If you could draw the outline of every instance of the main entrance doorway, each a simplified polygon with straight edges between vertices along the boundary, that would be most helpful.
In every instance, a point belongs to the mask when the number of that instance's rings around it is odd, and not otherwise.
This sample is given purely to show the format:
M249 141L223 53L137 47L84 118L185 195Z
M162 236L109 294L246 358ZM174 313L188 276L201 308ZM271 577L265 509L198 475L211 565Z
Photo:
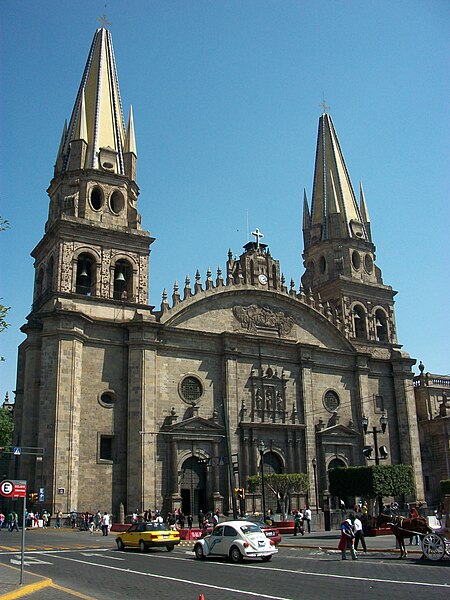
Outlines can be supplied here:
M197 457L190 457L183 462L182 469L182 473L180 487L180 493L182 501L181 511L186 515L192 514L194 516L198 515L200 508L205 514L209 508L207 505L206 482L206 467L204 463L200 463Z

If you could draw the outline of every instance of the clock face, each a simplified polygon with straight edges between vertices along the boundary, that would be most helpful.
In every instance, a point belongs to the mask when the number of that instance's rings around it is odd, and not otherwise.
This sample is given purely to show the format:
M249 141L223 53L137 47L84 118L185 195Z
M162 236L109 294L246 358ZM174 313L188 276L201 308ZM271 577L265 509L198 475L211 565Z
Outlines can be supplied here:
M267 284L267 276L264 274L260 274L258 278L259 282L264 285Z

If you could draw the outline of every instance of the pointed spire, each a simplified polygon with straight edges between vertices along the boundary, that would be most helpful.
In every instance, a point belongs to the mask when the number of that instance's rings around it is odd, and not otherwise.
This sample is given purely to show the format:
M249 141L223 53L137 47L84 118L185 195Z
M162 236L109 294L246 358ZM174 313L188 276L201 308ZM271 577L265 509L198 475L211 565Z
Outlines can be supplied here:
M63 149L65 141L67 134L67 120L65 119L64 123L63 130L57 155L57 160L59 159L62 154Z
M224 286L224 282L222 274L222 270L219 265L218 269L217 267L216 287L222 287Z
M102 169L99 153L102 148L107 148L109 153L116 156L114 172L124 175L123 144L126 137L120 94L111 35L109 31L102 27L95 32L93 40L72 113L64 145L62 149L65 159L63 170L70 168L68 161L70 143L77 139L85 139L88 145L86 168ZM130 128L129 147L133 144ZM77 135L86 136L81 138Z
M370 218L365 198L362 181L360 184L360 210L362 219L369 239L371 241L371 237Z
M132 106L130 104L130 109L129 114L126 134L124 148L124 153L128 153L131 152L137 156L136 144L134 127L134 123Z
M175 281L174 284L173 292L172 297L172 303L174 307L178 304L179 304L181 300L179 290L179 286L177 281Z
M366 233L336 132L330 115L324 112L319 120L311 214L311 243L316 243L338 233L337 226L337 217L332 215L339 215L339 237L346 238L368 239ZM335 221L332 225L329 221Z

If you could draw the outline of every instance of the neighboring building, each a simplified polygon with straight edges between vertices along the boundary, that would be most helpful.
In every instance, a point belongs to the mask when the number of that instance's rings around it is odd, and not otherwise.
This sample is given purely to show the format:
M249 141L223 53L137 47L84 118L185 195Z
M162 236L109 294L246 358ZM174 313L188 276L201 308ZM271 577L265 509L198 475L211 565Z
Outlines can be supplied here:
M419 365L420 375L414 378L414 388L419 429L425 493L426 502L431 506L435 506L443 501L440 490L440 481L450 479L450 376L424 373L424 366L421 361Z
M53 177L49 188L50 206L44 236L32 253L35 263L34 303L23 330L27 339L20 345L15 411L15 444L44 448L43 470L37 474L34 457L21 456L17 476L44 488L49 510L109 510L118 514L121 501L127 510L141 509L230 510L234 485L229 472L239 470L240 483L260 469L259 441L264 441L263 464L268 472L308 472L310 504L316 506L315 473L319 495L326 491L330 467L366 464L362 450L365 443L360 422L364 415L375 426L383 413L388 417L387 429L378 439L389 451L387 462L411 464L417 480L417 500L423 500L422 472L411 366L416 362L402 351L396 336L393 288L384 284L375 257L370 221L362 189L357 203L331 117L326 112L320 117L311 208L305 196L303 226L305 271L300 292L285 277L257 229L238 259L229 251L225 267L214 277L209 270L203 283L198 271L192 288L188 277L181 291L176 283L170 298L165 290L159 311L148 305L148 258L153 238L141 228L141 218L137 208L136 149L132 111L124 124L110 32L102 27L96 31L69 125L64 128ZM247 507L261 509L261 497L246 497ZM267 507L276 510L273 498L267 497Z

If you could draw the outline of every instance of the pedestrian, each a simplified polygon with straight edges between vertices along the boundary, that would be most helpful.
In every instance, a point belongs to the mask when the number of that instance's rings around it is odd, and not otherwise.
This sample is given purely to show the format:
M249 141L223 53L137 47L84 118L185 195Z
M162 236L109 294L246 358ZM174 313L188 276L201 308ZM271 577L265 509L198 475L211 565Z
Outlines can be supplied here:
M362 522L357 515L352 515L354 535L355 535L354 546L356 552L360 541L364 554L367 550L365 539Z
M74 510L72 510L70 514L70 518L71 524L72 529L75 529L77 520L77 512Z
M95 531L99 531L101 526L102 518L100 511L98 510L94 517Z
M178 515L178 519L179 527L180 529L184 529L185 525L185 516L181 509Z
M58 511L56 517L56 521L55 528L61 528L62 518L63 516L61 511Z
M5 516L0 510L0 533L3 526L5 520Z
M346 520L342 522L340 529L341 535L338 546L338 549L341 550L342 556L342 560L346 560L346 550L350 549L352 560L357 559L357 555L354 546L354 536L352 522L350 519L346 519Z
M193 515L191 514L189 514L187 518L187 521L188 529L192 529L193 523Z
M88 521L88 526L90 534L93 534L94 532L95 527L94 516L93 514L89 514Z
M312 515L311 511L309 507L305 505L305 509L303 514L303 518L304 522L306 522L308 533L311 533L311 523Z
M200 509L198 515L198 523L200 530L203 526L203 524L205 517L203 512L202 509Z
M420 536L417 534L412 534L410 537L409 545L420 545ZM416 519L420 517L419 513L416 507L411 507L409 514L410 519Z
M294 522L294 536L297 536L297 532L299 531L303 537L304 533L303 514L302 512L297 510L295 513Z
M110 521L110 517L107 512L104 512L104 514L102 518L102 530L103 536L108 536L109 530Z
M19 531L18 520L18 516L16 512L14 511L13 511L9 514L11 514L11 521L10 532L12 532L14 530Z

